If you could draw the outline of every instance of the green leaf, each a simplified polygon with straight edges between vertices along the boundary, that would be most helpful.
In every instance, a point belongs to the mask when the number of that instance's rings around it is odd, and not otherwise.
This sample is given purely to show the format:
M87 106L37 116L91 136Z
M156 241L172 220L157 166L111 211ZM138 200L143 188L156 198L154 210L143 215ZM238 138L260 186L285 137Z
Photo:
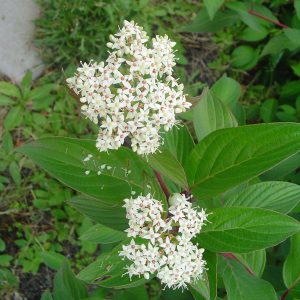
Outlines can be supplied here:
M249 274L241 264L234 260L229 258L225 258L221 257L220 262L222 269L221 273L227 293L227 300L249 300L260 299L277 300L277 296L273 287L270 283L266 281Z
M10 255L6 254L0 254L0 266L7 267L10 265L10 261L14 258Z
M211 93L215 96L230 108L233 109L236 104L241 96L242 93L240 84L235 80L225 75L223 75L219 80L214 83L214 84L211 88Z
M298 233L291 237L290 250L288 255L284 263L283 270L283 276L284 282L287 288L292 289L293 294L295 294L295 296L300 297L300 255L299 257L300 249L300 233Z
M196 241L204 248L214 252L227 252L244 253L274 246L285 240L287 238L300 230L300 223L291 217L269 210L259 208L237 207L224 207L213 210L208 218L209 222L203 228L200 234L197 236Z
M217 295L217 270L218 258L217 254L209 251L205 251L204 254L204 259L207 263L207 272L206 270L208 280L210 300L212 300L216 299Z
M16 86L11 83L3 81L0 81L0 94L7 95L5 96L20 98L21 96L20 92L17 86Z
M95 145L95 141L78 139L64 138L56 137L58 138L46 138L32 142L21 147L18 151L28 156L41 167L56 178L72 188L87 195L95 198L101 200L104 204L122 206L124 199L130 197L133 191L137 194L150 192L158 199L164 200L164 197L154 177L153 172L145 162L128 148L121 148L116 151L104 152L99 152Z
M296 13L298 20L300 20L300 0L294 0L294 5Z
M292 183L286 182L264 182L252 185L247 187L232 197L231 197L223 204L228 207L232 206L253 207L257 207L264 208L276 211L282 213L287 214L299 203L300 199L300 186Z
M106 244L113 243L124 240L126 238L126 234L124 232L115 230L100 224L98 224L93 226L83 233L84 234L79 237L83 241L88 241L93 243L102 244Z
M21 183L21 178L20 169L18 165L15 161L12 161L9 165L9 172L11 176L16 184L17 185L19 186Z
M260 116L262 120L266 123L274 121L278 107L278 100L274 99L267 99L261 104L260 111Z
M263 250L259 250L251 252L245 253L235 254L235 255L244 266L245 266L254 273L257 277L261 277L264 271L265 266L266 262L266 249L261 249Z
M240 39L244 41L250 42L254 42L259 41L265 38L268 34L268 30L262 27L261 30L262 31L257 31L249 27L248 27L243 30L243 31L239 36Z
M258 60L258 52L252 48L253 47L243 45L236 48L235 49L232 53L232 66L239 69L244 70L249 70L255 66Z
M202 140L206 136L212 132L222 128L234 127L237 126L237 121L233 115L223 102L214 97L208 89L205 89L202 94L199 102L193 111L193 121L196 133L198 140Z
M291 42L299 47L300 45L300 29L299 29L288 28L284 29L284 32L287 37Z
M0 106L8 106L14 104L14 102L10 97L3 95L0 94Z
M85 215L89 217L93 220L108 227L118 230L123 230L128 227L128 223L125 217L126 212L124 208L120 205L116 204L105 204L101 200L82 195L83 196L78 196L71 199L70 204L78 210Z
M41 297L41 300L53 300L51 293L50 294L49 290L47 290L44 292L43 293Z
M183 165L185 162L189 154L194 147L195 145L192 137L188 129L185 125L184 125L177 127L173 126L173 128L169 131L164 133L163 138L164 136L164 142L163 147L169 150L174 157L176 157L179 162Z
M40 252L38 255L47 266L55 270L57 270L61 267L63 263L66 259L64 256L58 253L51 251L48 252L44 251L45 252Z
M140 286L132 288L124 290L123 290L117 293L113 299L114 300L132 300L136 299L141 300L149 300L148 294L146 289L145 286Z
M222 5L224 2L224 0L204 0L204 4L208 13L210 19L213 20L214 17L216 13Z
M280 33L280 34L275 36L269 40L263 49L261 54L260 55L261 57L267 55L279 54L284 51L282 50L288 49L291 51L295 50L298 46L287 37L284 33Z
M229 11L221 12L217 12L215 15L214 20L210 20L209 16L206 9L202 9L197 15L194 19L192 23L184 27L181 31L186 32L217 32L225 27L226 27L230 26L237 21L238 17L236 13Z
M264 181L270 180L274 180L283 179L284 177L292 172L297 169L300 165L300 154L299 152L294 155L283 161L270 170L266 172L260 176Z
M117 246L109 253L104 253L98 257L98 259L84 269L78 274L78 278L88 283L92 283L101 286L105 287L122 288L126 288L135 287L144 284L147 280L142 277L134 276L130 279L126 272L125 268L130 262L126 260L122 260L118 253L122 249L122 245L130 243L128 238L127 240Z
M6 245L4 241L2 241L4 240L0 238L0 252L2 252L6 249Z
M264 124L250 125L233 128L222 129L212 133L206 137L196 146L189 156L185 168L190 187L194 195L200 199L207 198L217 195L241 183L257 176L278 164L281 161L300 151L300 125L291 123L274 123L272 124Z
M231 2L226 4L226 6L237 13L242 21L243 22L251 28L256 31L261 32L266 31L260 22L260 21L257 17L250 14L249 15L248 8L244 3L236 1L237 2Z
M147 160L152 168L170 179L180 186L186 189L187 189L188 186L186 177L185 172L182 166L178 160L166 149L160 149L162 150L158 151L154 154L149 155L147 156Z
M22 80L20 85L23 98L24 98L26 101L29 96L32 82L32 73L31 71L27 71Z
M23 117L23 111L21 107L19 106L17 106L10 109L4 120L4 128L8 130L11 130L21 124Z
M56 275L55 274L54 283L54 287L53 296L54 300L81 300L88 296L87 290L84 283L75 277L75 276L71 270L67 262L65 261L63 265Z

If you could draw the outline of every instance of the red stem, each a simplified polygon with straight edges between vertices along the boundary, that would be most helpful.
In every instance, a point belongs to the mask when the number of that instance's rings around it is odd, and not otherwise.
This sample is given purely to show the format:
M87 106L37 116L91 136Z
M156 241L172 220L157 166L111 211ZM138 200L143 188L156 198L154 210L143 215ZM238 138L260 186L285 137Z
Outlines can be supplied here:
M154 170L155 175L165 195L168 200L170 196L170 194L162 178L160 173Z
M285 300L288 295L290 291L290 289L287 289L283 294L281 298L281 300Z
M254 272L239 260L236 256L229 252L227 253L219 253L223 256L228 258L233 259L240 263L246 270L248 273L254 276L255 276Z
M282 23L265 16L258 13L251 9L249 9L248 12L250 14L267 21L276 25L283 28L289 28L288 26Z

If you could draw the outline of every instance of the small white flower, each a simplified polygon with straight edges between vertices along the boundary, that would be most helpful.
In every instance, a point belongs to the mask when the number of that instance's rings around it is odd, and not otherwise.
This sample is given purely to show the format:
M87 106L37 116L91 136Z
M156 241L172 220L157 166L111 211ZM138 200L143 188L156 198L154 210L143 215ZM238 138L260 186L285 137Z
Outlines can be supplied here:
M80 100L83 104L81 108L83 114L100 127L96 145L100 151L106 151L110 149L118 149L124 142L127 136L131 141L132 149L139 154L147 154L154 153L162 142L159 133L161 126L168 132L176 123L175 114L183 112L191 106L186 100L183 90L183 84L178 84L173 75L173 69L176 63L173 48L175 44L166 36L157 36L148 44L149 38L143 28L132 22L124 21L123 26L117 34L110 36L110 41L107 45L111 50L106 61L98 63L94 62L84 63L78 69L74 77L67 79L67 83L72 90L80 96Z
M204 249L200 249L190 241L194 236L199 233L207 216L204 210L200 212L191 207L193 206L184 195L178 194L174 194L170 199L172 200L169 209L169 217L163 218L163 208L161 202L152 198L150 194L146 196L139 196L134 199L125 199L126 216L129 220L129 227L126 231L129 237L138 237L149 240L148 244L137 245L133 238L129 245L124 245L122 251L118 254L130 260L132 264L126 267L130 279L133 275L144 276L145 279L149 279L151 274L156 274L163 284L170 288L186 288L188 284L201 278L204 269L206 264L202 257ZM177 228L177 233L174 233L174 228Z

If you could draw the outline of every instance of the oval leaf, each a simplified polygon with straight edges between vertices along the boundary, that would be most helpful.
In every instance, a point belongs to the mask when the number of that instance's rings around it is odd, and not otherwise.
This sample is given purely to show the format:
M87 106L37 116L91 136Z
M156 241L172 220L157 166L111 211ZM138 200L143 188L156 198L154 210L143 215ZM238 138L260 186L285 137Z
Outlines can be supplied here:
M287 238L300 230L300 223L291 217L272 211L259 208L233 207L219 208L213 211L209 218L209 222L202 230L196 239L203 248L216 252L228 252L243 253L266 248L276 245L283 241Z
M288 213L299 203L300 199L300 186L292 183L286 182L281 182L264 182L252 185L247 187L243 190L226 201L225 201L224 205L229 207L230 206L257 207L264 208L276 211L283 213Z
M189 183L194 195L200 198L208 198L219 194L245 181L255 177L278 164L281 161L291 156L300 150L300 124L286 123L275 123L271 124L266 124L250 125L233 128L222 129L212 133L201 141L194 149L191 153L185 165L185 168Z

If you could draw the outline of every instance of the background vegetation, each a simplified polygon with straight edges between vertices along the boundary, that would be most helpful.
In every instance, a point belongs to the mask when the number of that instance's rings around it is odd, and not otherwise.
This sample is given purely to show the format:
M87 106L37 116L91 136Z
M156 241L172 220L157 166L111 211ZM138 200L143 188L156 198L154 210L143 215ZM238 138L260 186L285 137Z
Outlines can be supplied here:
M186 87L186 92L192 97L199 96L206 85L210 86L224 75L234 79L224 83L226 76L213 87L216 93L221 86L240 85L240 94L228 94L229 101L240 101L234 110L240 124L282 121L298 122L300 118L300 1L203 1L167 0L163 1L145 0L90 1L38 0L43 13L40 19L36 21L36 46L40 49L46 68L44 75L33 83L29 71L19 86L4 80L0 82L0 116L3 121L1 131L0 169L0 299L39 299L44 290L52 287L53 278L65 255L69 258L72 268L76 271L92 262L99 252L111 250L111 245L97 245L84 237L93 223L66 203L73 193L38 168L28 159L15 152L15 148L27 141L47 136L94 137L96 131L92 124L81 117L78 103L68 94L63 81L81 61L100 60L106 57L106 44L109 34L114 32L124 19L134 19L152 35L165 33L177 42L178 65L176 72ZM286 242L268 252L265 271L262 276L272 283L279 294L286 289L281 277L283 264L289 250L290 245ZM271 179L291 181L300 185L299 156L293 158L291 163L283 168L274 170L264 175ZM165 290L162 295L157 295L158 283L149 287L150 299L191 299L191 294ZM186 113L183 117L189 124L192 117ZM119 295L119 299L125 299L126 295ZM296 208L295 213L300 213L300 208ZM226 93L230 88L220 91Z

